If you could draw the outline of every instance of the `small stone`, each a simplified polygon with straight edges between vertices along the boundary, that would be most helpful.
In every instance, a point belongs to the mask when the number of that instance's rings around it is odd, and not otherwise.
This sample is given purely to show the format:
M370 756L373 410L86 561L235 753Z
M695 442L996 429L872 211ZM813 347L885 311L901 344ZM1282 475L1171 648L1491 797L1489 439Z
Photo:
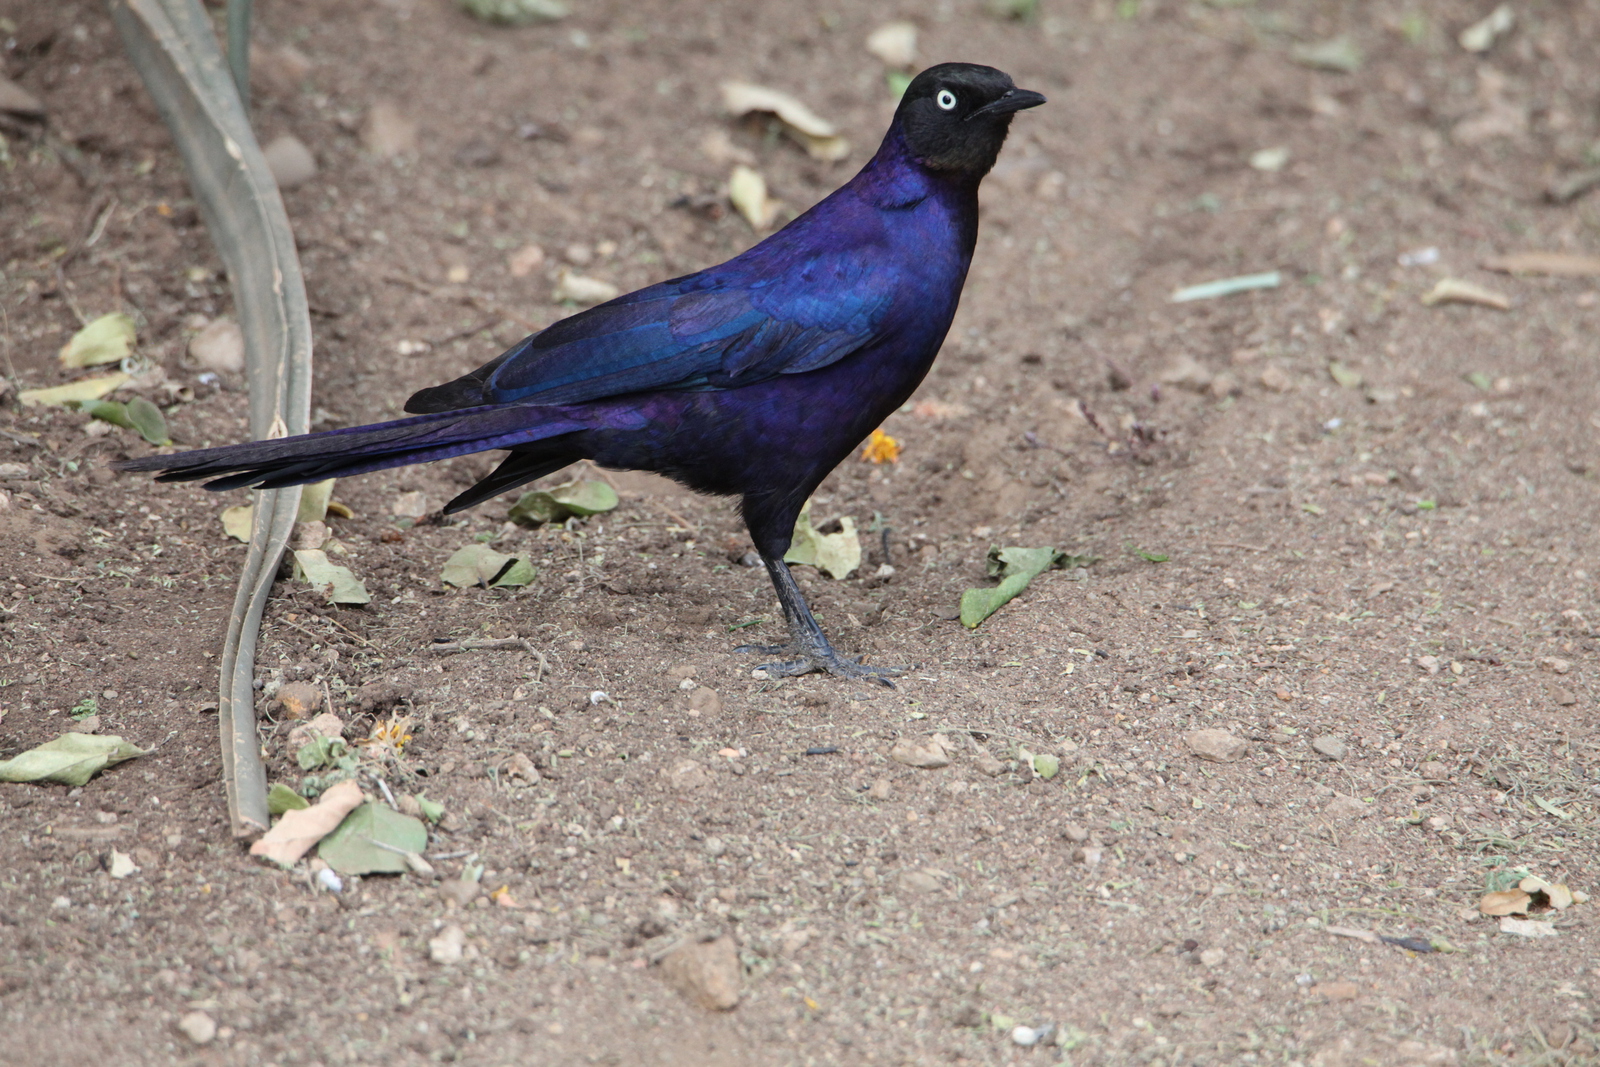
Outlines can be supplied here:
M457 963L463 958L465 943L465 933L461 925L451 924L444 927L436 937L430 939L428 943L430 958L436 963L446 965Z
M924 739L901 738L893 745L889 758L904 765L921 769L935 769L948 766L950 762L950 744L945 734L936 734Z
M1555 703L1559 706L1571 706L1577 704L1578 700L1576 693L1569 689L1562 687L1557 687L1552 690L1552 697Z
M874 781L867 791L869 798L881 801L889 799L892 791L892 784L889 778L881 777Z
M538 783L541 779L541 775L532 761L525 753L514 753L504 762L503 771L508 779L519 780L525 785L532 785Z
M1259 376L1259 380L1262 386L1273 392L1285 393L1293 389L1293 381L1289 374L1276 365L1269 365L1262 370Z
M216 1037L217 1029L216 1023L207 1013L200 1011L192 1011L181 1017L177 1024L179 1030L196 1045L207 1045Z
M1101 846L1086 845L1074 850L1072 856L1073 861L1091 867L1097 866L1103 861L1104 851Z
M323 694L321 687L307 682L290 682L281 686L277 692L276 697L288 718L296 720L307 720L317 713L322 704Z
M1242 393L1242 387L1237 377L1230 372L1224 371L1217 374L1211 381L1209 387L1210 395L1219 400Z
M70 732L82 734L94 734L99 732L102 726L102 720L98 714L92 714L72 722L68 728Z
M1360 994L1360 989L1356 983L1348 981L1334 981L1336 982L1318 983L1312 988L1329 1000L1342 1001L1355 1000Z
M1559 675L1566 675L1571 669L1572 665L1570 661L1562 658L1553 657L1546 657L1541 660L1541 666Z
M997 776L1005 770L1006 764L987 750L980 750L975 760L976 765L980 772L991 777Z
M333 739L342 738L344 723L338 716L330 712L324 712L307 722L303 722L292 729L288 738L288 746L295 751L321 737Z
M687 997L708 1010L728 1011L739 1003L742 968L732 936L725 935L714 940L682 946L667 954L661 961L662 972L667 981Z
M702 686L696 688L690 692L689 699L690 710L704 716L719 716L722 712L722 703L719 695L715 690Z
M1217 762L1233 762L1242 757L1248 748L1245 741L1232 735L1225 730L1214 728L1207 728L1190 731L1185 736L1185 742L1193 753L1200 758Z
M1075 755L1079 750L1079 745L1073 740L1068 738L1060 741L1057 746L1058 751L1062 756L1067 757Z
M1217 966L1226 960L1227 956L1226 950L1216 947L1203 950L1199 954L1200 963L1208 968Z
M274 179L281 189L290 189L302 184L314 177L318 169L314 156L308 147L296 137L286 134L273 139L263 150L263 156Z
M594 261L594 250L590 245L580 242L576 242L567 246L563 251L563 257L571 264L577 266L587 266Z
M1336 793L1328 802L1323 810L1325 815L1331 818L1345 821L1363 818L1370 814L1369 806L1358 798L1352 796Z
M695 665L686 663L673 666L667 672L668 677L675 679L684 680L692 678L697 672L697 668Z
M1530 938L1557 937L1559 932L1556 927L1547 922L1533 919L1521 919L1510 916L1504 916L1499 919L1499 932Z
M1430 675L1438 674L1441 667L1441 662L1438 657L1430 655L1423 655L1415 658L1414 663L1421 670Z
M1159 375L1159 381L1163 384L1173 385L1196 392L1203 392L1208 390L1213 380L1212 372L1191 355L1181 354L1173 359Z
M900 872L897 878L897 884L902 891L918 895L924 895L935 892L941 887L941 878L934 872L927 869L910 869Z
M110 877L119 880L127 878L141 870L131 856L118 850L113 849L110 854L107 870Z
M465 908L481 895L482 891L481 883L477 881L458 879L446 879L440 882L438 889L440 897L448 904Z
M918 31L916 24L906 21L893 21L880 26L867 37L865 44L866 50L891 68L908 68L915 62Z
M1062 829L1062 835L1069 841L1080 844L1087 841L1090 835L1088 830L1079 824L1067 823Z
M1341 760L1346 756L1347 746L1342 739L1332 736L1320 736L1312 739L1311 746L1314 751L1332 760Z
M707 855L713 859L719 858L727 853L727 843L721 838L713 835L705 840L702 846Z
M395 104L388 102L379 102L370 109L361 130L361 141L368 151L382 158L389 158L415 149L417 142L417 126L415 122L407 118Z
M0 110L18 116L34 120L42 120L46 114L44 107L37 97L8 78L0 75Z
M1445 781L1448 777L1448 769L1444 763L1437 761L1424 761L1418 769L1423 778L1436 781Z
M198 364L207 370L226 373L238 373L244 369L244 341L241 328L233 319L219 318L209 323L190 340L187 351L190 357Z
M711 785L713 780L711 774L703 764L691 759L684 758L676 761L666 773L667 782L670 787L679 792L693 792Z
M390 503L390 512L394 517L419 519L429 514L429 503L426 495L421 489L398 494Z
M519 249L508 257L507 263L510 274L515 278L523 278L529 276L543 266L546 257L543 248L536 244L528 244Z

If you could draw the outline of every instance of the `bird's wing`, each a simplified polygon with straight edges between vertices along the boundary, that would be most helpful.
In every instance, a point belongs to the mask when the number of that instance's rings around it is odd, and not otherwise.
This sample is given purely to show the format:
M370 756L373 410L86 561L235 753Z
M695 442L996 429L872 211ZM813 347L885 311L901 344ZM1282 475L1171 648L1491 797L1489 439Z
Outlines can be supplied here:
M418 394L407 410L426 411L465 403L575 403L646 390L733 388L785 374L814 370L834 362L872 340L880 330L892 296L886 271L872 273L860 262L864 257L841 251L811 257L795 268L752 282L734 264L652 286L572 316L527 339L468 377Z

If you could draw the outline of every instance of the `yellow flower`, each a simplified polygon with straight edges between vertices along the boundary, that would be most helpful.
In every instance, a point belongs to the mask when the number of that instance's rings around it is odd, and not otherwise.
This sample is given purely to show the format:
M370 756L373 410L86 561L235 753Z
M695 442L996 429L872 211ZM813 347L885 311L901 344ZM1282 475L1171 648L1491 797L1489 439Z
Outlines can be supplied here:
M873 431L863 450L861 458L866 461L878 464L886 462L897 462L902 447L896 439L888 435L880 428Z

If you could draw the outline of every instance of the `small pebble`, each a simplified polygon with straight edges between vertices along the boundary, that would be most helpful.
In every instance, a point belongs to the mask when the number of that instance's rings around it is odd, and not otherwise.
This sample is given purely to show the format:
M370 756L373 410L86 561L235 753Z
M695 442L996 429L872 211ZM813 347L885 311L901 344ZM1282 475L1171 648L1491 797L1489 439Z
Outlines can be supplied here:
M192 1011L181 1017L177 1024L179 1030L196 1045L207 1045L216 1037L217 1029L215 1021L203 1011Z
M945 734L935 734L925 739L899 738L890 750L890 759L907 766L922 769L935 769L948 766L950 762L950 744Z
M1039 1044L1049 1038L1054 1032L1055 1026L1052 1024L1037 1028L1022 1025L1016 1025L1009 1035L1014 1044L1024 1047L1032 1047Z
M460 907L466 907L479 897L482 892L481 884L477 881L458 879L445 879L439 884L439 894L447 903Z
M1247 750L1246 742L1221 729L1207 728L1188 732L1185 736L1185 742L1193 753L1200 758L1215 762L1232 762L1241 758Z
M727 1011L738 1005L743 968L733 938L725 935L714 940L682 946L667 954L661 961L663 976L684 995L709 1010Z
M679 792L692 792L706 787L712 784L712 776L705 766L695 760L684 758L675 762L666 773L667 782L670 787Z
M290 189L307 182L317 174L317 164L311 151L302 141L291 135L286 134L278 137L265 146L263 152L268 168L280 189Z
M244 341L241 328L235 321L227 318L218 318L210 322L192 337L187 348L189 357L207 371L226 373L238 373L244 369Z
M1345 757L1347 749L1344 741L1334 736L1318 736L1310 743L1313 750L1326 757L1333 760L1341 760Z
M428 945L430 958L436 963L448 965L459 962L464 955L465 935L462 926L451 924L443 928L437 936L429 940Z

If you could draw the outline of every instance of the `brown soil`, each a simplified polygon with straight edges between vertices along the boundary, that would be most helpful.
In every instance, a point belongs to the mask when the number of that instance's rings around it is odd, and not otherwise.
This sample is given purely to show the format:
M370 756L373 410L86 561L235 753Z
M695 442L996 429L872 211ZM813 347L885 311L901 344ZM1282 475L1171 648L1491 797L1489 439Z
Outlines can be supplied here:
M103 729L155 750L81 787L0 785L0 1060L9 1063L879 1063L1595 1063L1600 951L1592 902L1562 913L1553 939L1513 937L1471 911L1491 871L1517 865L1592 893L1600 883L1600 742L1596 733L1600 302L1595 280L1503 276L1478 269L1484 256L1525 249L1600 252L1600 196L1544 203L1550 180L1594 162L1600 133L1600 10L1588 3L1517 5L1518 26L1481 58L1454 39L1489 3L1051 3L1033 23L1002 21L967 0L920 14L922 57L991 61L1051 100L1021 119L985 197L977 261L956 328L918 402L886 426L906 447L897 466L847 462L821 490L816 512L883 524L858 578L801 580L841 648L912 668L892 693L826 678L762 681L734 643L779 636L772 596L731 507L637 475L618 475L622 507L567 529L508 529L502 501L452 523L399 529L390 505L416 489L436 506L488 468L489 456L347 480L335 493L356 515L332 524L374 602L337 609L291 581L277 587L260 648L262 735L274 780L301 782L272 693L284 681L323 683L354 736L396 712L415 718L401 792L425 791L450 811L430 848L446 878L476 859L520 907L450 904L421 877L367 877L340 898L249 859L227 833L215 734L216 659L242 548L222 535L217 497L107 471L148 446L62 410L1 408L0 757L53 738L92 697ZM547 297L568 245L613 243L581 269L629 289L723 259L754 239L720 197L728 166L701 147L722 130L794 210L815 201L867 158L893 107L864 37L891 10L857 0L811 5L588 2L554 27L490 29L436 0L260 4L255 115L262 142L290 131L313 148L321 173L288 193L316 318L319 428L373 421L565 312ZM1 206L4 368L14 389L62 382L54 352L85 318L121 308L139 317L143 351L191 390L168 414L181 445L239 440L246 410L239 376L206 386L184 348L197 319L227 312L228 297L172 147L99 4L12 0L4 71L48 107L42 132L8 126ZM840 123L855 147L837 167L719 115L718 82L738 76L791 91ZM1050 545L1099 558L1084 572L1052 572L974 633L952 619L990 544ZM669 986L658 951L676 937L731 933L743 972L739 1007L713 1014ZM525 592L443 591L440 563L479 533L541 567ZM385 161L362 149L362 117L383 101L419 125L417 147ZM1358 73L1315 72L1290 61L1290 46L1342 33L1366 54ZM1180 285L1275 268L1279 289L1181 305L1166 299ZM1418 301L1445 274L1507 293L1511 311ZM936 732L955 748L950 766L920 771L889 759L892 745ZM1184 738L1198 727L1223 729L1249 746L1235 763L1198 761ZM528 638L550 666L523 651L432 654L442 638ZM1329 935L1329 926L1440 940L1452 950L1426 954ZM1064 1034L1064 1047L1016 1047L1003 1018ZM434 963L427 942L454 923L466 936L460 963ZM1017 751L1056 752L1073 742L1053 780L1030 777ZM550 253L539 272L515 279L506 257L532 241ZM200 1048L175 1023L195 1010L222 1028ZM1252 151L1287 147L1281 171L1248 167ZM115 848L142 868L119 882L103 866ZM535 785L504 772L518 753L540 768ZM1437 264L1399 267L1399 253L1437 246ZM1330 360L1365 378L1342 388Z

